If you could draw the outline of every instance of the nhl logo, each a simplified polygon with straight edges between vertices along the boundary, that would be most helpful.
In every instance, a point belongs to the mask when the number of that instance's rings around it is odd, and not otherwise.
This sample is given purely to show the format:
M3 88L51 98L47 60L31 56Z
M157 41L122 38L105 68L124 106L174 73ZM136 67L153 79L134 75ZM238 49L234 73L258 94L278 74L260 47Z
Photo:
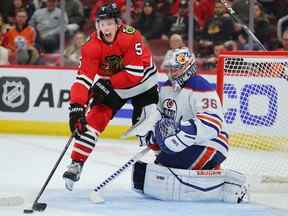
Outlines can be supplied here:
M8 112L23 112L27 111L29 103L29 82L26 78L22 77L3 77L1 78L0 79L0 92L1 96L0 105L0 110Z
M11 81L13 82L6 81L4 85L1 87L3 87L3 91L2 98L3 103L9 107L13 108L21 106L24 103L25 99L24 90L24 86L22 82L21 81L15 82L17 81Z

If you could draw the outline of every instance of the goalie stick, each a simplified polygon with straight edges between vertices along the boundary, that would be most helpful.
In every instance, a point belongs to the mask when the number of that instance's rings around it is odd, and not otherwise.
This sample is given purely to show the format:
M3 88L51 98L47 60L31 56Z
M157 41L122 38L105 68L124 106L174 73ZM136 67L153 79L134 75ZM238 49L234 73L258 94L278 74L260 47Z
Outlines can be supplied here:
M134 164L146 154L150 149L151 148L147 147L139 152L123 165L107 178L94 189L90 194L90 200L94 203L103 203L104 201L104 199L102 197L98 192L103 189L106 185L110 183L117 177L122 173L128 168L132 165Z
M70 142L71 144L73 138L76 133L76 130L70 137L68 141L60 155L54 166L49 175L45 181L45 182L40 190L40 191L34 201L31 208L29 209L24 209L23 213L24 212L26 214L32 213L35 211L43 211L46 209L47 205L46 203L42 203L38 202L45 189L52 177L57 168L63 157L70 145Z

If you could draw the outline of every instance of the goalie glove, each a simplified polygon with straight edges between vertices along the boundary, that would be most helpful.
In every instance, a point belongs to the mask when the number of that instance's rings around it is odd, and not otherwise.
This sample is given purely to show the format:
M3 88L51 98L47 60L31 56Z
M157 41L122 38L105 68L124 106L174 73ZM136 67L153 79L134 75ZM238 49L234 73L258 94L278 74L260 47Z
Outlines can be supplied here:
M182 151L188 147L194 144L196 139L197 129L195 124L193 120L186 121L182 121L181 118L179 123L170 118L165 118L165 117L160 120L160 121L156 123L155 132L155 138L157 143L159 144L162 151L168 154L174 154Z
M86 127L87 124L85 116L85 110L84 106L83 106L79 104L75 103L76 104L71 104L69 108L70 111L69 116L69 121L70 131L73 133L76 129L79 133L83 133L87 130Z

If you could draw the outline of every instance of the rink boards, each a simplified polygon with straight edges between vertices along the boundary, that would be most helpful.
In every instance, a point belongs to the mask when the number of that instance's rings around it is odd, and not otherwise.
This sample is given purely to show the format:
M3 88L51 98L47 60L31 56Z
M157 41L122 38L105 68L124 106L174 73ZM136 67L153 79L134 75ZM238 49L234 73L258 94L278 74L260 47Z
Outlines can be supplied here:
M76 71L71 69L47 68L0 67L0 133L7 133L45 134L50 135L65 135L69 134L68 121L68 113L69 89L75 78ZM284 81L282 82L275 78L261 79L257 80L257 86L255 86L255 79L253 82L247 78L239 77L225 77L224 96L224 100L225 118L229 128L236 133L247 133L247 127L251 133L246 135L256 134L265 137L272 129L277 131L277 136L285 136L287 132L282 123L286 121L288 103L285 99L285 95L287 91ZM117 138L129 127L131 123L130 119L132 108L131 104L126 104L117 114L103 134L104 137ZM262 94L249 91L250 88L269 88L269 93ZM211 75L204 76L214 83L215 77ZM166 79L164 75L160 74L158 80L163 81ZM248 121L243 118L243 112L247 117ZM260 104L255 108L254 103ZM268 121L261 121L267 119L271 119ZM245 105L242 104L245 100ZM258 122L257 124L252 122Z

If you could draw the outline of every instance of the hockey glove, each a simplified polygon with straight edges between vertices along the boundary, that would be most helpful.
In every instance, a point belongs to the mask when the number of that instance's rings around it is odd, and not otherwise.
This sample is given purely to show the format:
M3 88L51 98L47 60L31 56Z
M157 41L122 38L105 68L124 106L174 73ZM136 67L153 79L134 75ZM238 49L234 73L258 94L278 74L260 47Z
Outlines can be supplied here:
M162 117L161 120L156 123L155 132L157 131L158 132L156 138L157 139L165 139L165 138L176 134L177 133L178 125L173 119L165 117Z
M71 104L69 110L70 110L69 117L69 121L70 129L72 133L76 130L80 133L84 133L87 129L86 130L86 125L87 123L85 117L85 109L82 105L78 104Z
M115 91L112 87L111 84L110 80L104 79L98 79L91 88L91 91L90 89L93 99L92 106L98 104L103 104L113 109L119 109L122 105L124 103L122 99L120 97Z
M171 119L163 118L156 124L155 133L155 138L157 142L159 144L162 151L168 154L174 154L182 151L195 143L197 132L197 128L193 120L192 119L187 121L182 121L182 117L178 123Z
M151 131L149 131L146 135L142 136L137 136L140 142L140 147L145 146L147 146L156 153L159 153L160 149L159 143L158 145L156 142L155 137L153 132Z

